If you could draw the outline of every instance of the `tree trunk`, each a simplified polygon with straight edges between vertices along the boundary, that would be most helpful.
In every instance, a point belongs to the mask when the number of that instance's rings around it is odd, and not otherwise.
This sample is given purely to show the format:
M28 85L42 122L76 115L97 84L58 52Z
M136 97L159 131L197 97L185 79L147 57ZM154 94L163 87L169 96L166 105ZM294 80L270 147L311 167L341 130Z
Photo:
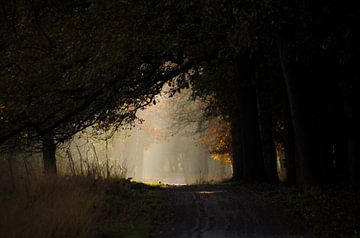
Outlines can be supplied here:
M234 118L232 118L231 125L232 149L232 163L233 173L232 180L237 181L238 181L243 178L242 177L242 161L241 150L240 131L240 127L238 119Z
M295 154L294 139L293 128L292 124L291 117L288 106L286 106L284 114L284 140L285 156L286 178L286 183L292 185L296 183L296 167Z
M255 87L251 84L255 84L255 71L254 66L248 56L243 57L237 57L235 64L236 81L240 86L238 87L237 106L237 116L235 117L239 124L240 137L239 140L241 147L241 167L243 179L253 181L260 181L265 179L265 175L264 162L262 157L260 136L258 120L258 116L256 92ZM247 80L247 85L242 85L242 81Z
M265 89L260 88L260 85L258 85L257 90L257 95L259 123L260 134L261 140L262 156L264 160L265 173L269 182L278 182L279 180L278 174L277 172L276 155L273 134L273 126L271 106L271 97L269 92Z
M13 164L14 156L14 148L11 148L7 153L5 156L6 156L6 159L8 163L10 179L11 179L11 182L13 189L16 189L16 185L15 180Z
M255 69L253 64L248 56L238 56L235 60L234 64L235 70L235 76L234 89L237 93L236 98L236 108L233 112L231 124L232 146L233 168L233 179L236 180L243 179L253 181L261 181L266 178L264 165L264 161L262 155L261 140L259 127L258 108L255 84Z
M352 188L359 189L360 187L360 136L359 134L351 133L348 138L348 142L349 160L349 173L350 185Z
M240 116L239 117L241 127L240 131L241 149L241 154L243 158L243 176L245 180L252 180L261 181L265 179L264 161L262 157L262 152L259 128L258 121L258 116L255 90L248 88L240 91L239 112Z
M316 142L313 135L312 112L309 108L311 108L311 97L308 95L312 93L310 75L306 75L307 68L302 66L300 55L298 60L296 53L293 55L289 54L288 49L285 42L279 41L278 43L280 60L287 91L289 100L290 110L294 130L295 146L296 152L297 182L300 187L304 188L311 185L319 183L319 173L318 168L321 167L316 156Z
M331 82L329 74L326 78L327 79L326 86L321 86L326 83L320 83L319 88L323 89L319 93L319 102L317 108L319 108L318 113L316 130L317 132L318 157L321 162L321 178L323 183L336 182L337 179L341 179L341 172L344 166L347 162L347 158L345 146L346 137L344 133L344 126L345 122L343 116L344 112L342 106L338 104L342 101L339 95L339 91L335 84Z
M358 92L358 88L353 87L355 88L348 90L344 96L344 104L346 120L347 140L348 148L349 182L351 187L355 189L360 189L360 125L359 121L360 115L360 109Z
M43 135L42 139L42 143L43 147L42 146L43 157L44 169L44 173L50 175L50 174L55 175L57 174L56 159L55 153L56 151L56 145L54 141L53 133L51 132L44 135Z

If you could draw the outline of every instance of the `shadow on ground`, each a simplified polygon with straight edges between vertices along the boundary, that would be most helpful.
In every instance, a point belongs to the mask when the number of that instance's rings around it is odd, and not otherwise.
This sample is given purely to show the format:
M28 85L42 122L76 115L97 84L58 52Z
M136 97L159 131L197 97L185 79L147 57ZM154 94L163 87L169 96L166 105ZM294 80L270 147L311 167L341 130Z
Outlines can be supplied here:
M214 237L313 237L308 228L302 220L289 213L285 207L279 203L265 199L245 186L241 185L220 184L218 185L178 186L170 186L165 188L165 199L163 203L160 207L156 219L152 237L205 237L209 238Z

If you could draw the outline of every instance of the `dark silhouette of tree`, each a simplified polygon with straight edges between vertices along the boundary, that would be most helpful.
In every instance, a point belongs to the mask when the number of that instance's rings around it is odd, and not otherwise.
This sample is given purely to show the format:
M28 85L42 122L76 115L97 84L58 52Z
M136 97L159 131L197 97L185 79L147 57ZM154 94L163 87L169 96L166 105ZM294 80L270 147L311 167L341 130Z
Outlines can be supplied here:
M164 84L176 76L177 82L171 87L173 93L191 83L195 96L211 101L208 107L209 113L220 114L231 124L234 179L263 180L276 181L274 142L282 143L285 150L289 180L303 187L332 182L347 181L355 188L360 185L360 161L358 148L360 144L358 80L359 24L360 16L354 0L345 3L338 1L253 1L249 0L233 1L214 0L184 1L118 1L78 0L59 3L52 1L25 1L16 5L14 0L1 4L1 55L0 142L16 137L32 141L54 139L54 143L43 143L47 155L56 143L91 125L106 128L110 125L121 126L136 119L135 112L153 102L154 96L160 92Z
M159 19L145 13L147 6L114 1L108 4L98 5L95 1L86 7L74 2L55 3L51 1L20 2L11 1L2 5L2 19L1 32L5 37L1 39L2 52L1 63L1 130L0 143L19 136L25 141L41 141L44 149L44 163L51 172L56 172L53 145L69 138L77 132L95 124L99 128L106 128L110 125L118 127L136 120L136 110L151 103L166 81L180 74L192 66L192 59L169 66L164 64L172 58L162 49L149 49L154 45L145 45L158 40L157 32L152 32L151 23L158 23ZM138 36L142 34L148 38Z

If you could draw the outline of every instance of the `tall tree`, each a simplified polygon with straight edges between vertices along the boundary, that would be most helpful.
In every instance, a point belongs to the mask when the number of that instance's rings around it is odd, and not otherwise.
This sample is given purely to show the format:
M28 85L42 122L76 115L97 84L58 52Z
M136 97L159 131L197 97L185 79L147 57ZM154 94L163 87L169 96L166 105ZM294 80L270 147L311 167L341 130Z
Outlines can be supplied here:
M149 13L149 6L145 4L135 5L131 3L112 1L102 5L95 1L86 1L55 3L51 1L12 1L2 5L2 20L7 24L2 24L0 31L5 37L0 39L2 52L0 73L1 77L1 114L0 143L14 137L24 137L33 141L39 140L43 142L45 169L47 163L55 158L53 146L49 144L60 142L69 138L77 132L96 123L98 127L106 128L109 124L120 126L134 120L136 111L152 102L155 95L161 91L162 84L192 67L192 59L172 64L164 64L174 58L161 44L151 44L169 41L166 36L159 39L161 32L153 31L161 19L154 16L156 12Z

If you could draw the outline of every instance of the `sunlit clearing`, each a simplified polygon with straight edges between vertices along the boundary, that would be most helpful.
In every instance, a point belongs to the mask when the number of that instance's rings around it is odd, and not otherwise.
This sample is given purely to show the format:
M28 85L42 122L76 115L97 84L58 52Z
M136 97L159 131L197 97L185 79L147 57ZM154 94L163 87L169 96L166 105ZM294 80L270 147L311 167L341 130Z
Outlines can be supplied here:
M169 94L157 95L150 107L138 112L137 116L140 120L131 128L118 130L114 133L106 132L100 133L91 129L76 135L70 143L64 145L58 156L60 160L72 161L71 166L61 169L65 173L74 173L89 174L101 177L125 177L132 181L137 181L155 185L170 184L174 185L197 184L221 181L230 178L232 173L230 150L230 138L229 125L219 117L206 118L203 114L207 103L191 99L191 88L170 96Z
M208 195L220 193L225 192L223 191L219 190L221 191L202 191L196 192L196 193L204 195Z

